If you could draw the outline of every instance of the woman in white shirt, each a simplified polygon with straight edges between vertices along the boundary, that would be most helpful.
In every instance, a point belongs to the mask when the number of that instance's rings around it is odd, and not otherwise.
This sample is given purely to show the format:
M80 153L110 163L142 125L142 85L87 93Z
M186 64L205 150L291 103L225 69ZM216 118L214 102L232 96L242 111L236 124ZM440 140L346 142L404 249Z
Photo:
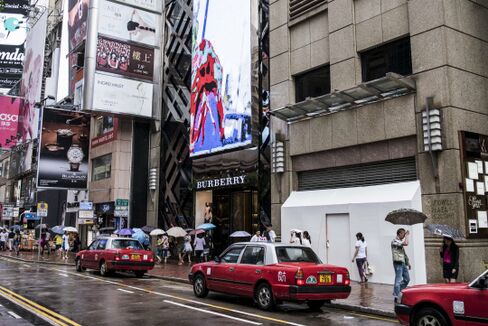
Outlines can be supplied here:
M356 261L357 266L361 279L361 283L365 282L369 281L368 280L365 274L364 267L364 263L366 262L367 258L367 244L364 237L361 233L357 233L356 236L357 242L356 240L355 247L356 249L353 257L352 262Z
M302 244L308 247L311 247L311 238L308 232L309 231L304 231L302 240Z
M292 229L291 234L290 243L293 244L302 244L302 241L301 234L293 230Z

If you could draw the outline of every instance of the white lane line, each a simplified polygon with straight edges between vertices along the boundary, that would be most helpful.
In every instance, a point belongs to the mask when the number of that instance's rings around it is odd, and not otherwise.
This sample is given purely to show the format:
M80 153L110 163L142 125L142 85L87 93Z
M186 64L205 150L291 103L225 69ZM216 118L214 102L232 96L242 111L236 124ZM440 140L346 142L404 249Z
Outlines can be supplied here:
M58 273L58 275L65 277L69 277L70 276L64 273Z
M186 305L172 301L168 300L164 300L164 302L170 304L201 312L218 316L246 323L254 325L262 325L262 323L260 323L240 318L235 317L228 315L216 312L198 308Z
M8 311L8 315L9 314L16 319L21 319L22 317L11 311Z
M114 285L121 286L135 290L144 292L175 300L183 301L184 302L197 304L202 306L209 307L235 313L252 317L282 324L290 325L295 326L305 326L305 325L288 321L282 320L278 320L274 318L261 315L254 313L250 313L243 311L231 308L223 307L217 305L204 303L199 301L188 299L176 296L150 290L134 286L128 285L118 282L111 281L97 277L87 275L80 273L70 272L66 272L66 273L81 277L95 280ZM45 268L48 269L63 272L63 270L59 269L49 268Z
M117 290L127 293L135 294L133 293L135 292L127 290L119 288Z
M22 265L25 267L31 268L30 267L32 266L25 264Z

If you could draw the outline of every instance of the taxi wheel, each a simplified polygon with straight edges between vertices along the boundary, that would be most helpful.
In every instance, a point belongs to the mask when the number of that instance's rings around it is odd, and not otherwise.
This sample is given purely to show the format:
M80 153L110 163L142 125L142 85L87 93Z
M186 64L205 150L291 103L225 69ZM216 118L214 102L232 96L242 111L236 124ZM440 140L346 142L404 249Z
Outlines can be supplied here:
M324 305L325 301L323 300L315 300L311 301L307 301L307 303L308 307L312 310L320 310L320 308Z
M100 265L100 275L106 277L104 276L109 276L110 272L105 261Z
M255 294L255 299L259 308L263 310L270 310L274 307L275 303L274 300L271 286L266 283L262 283L258 288Z
M195 278L193 284L193 288L195 296L199 298L203 298L207 296L209 291L206 285L206 282L204 276L200 274L197 274Z
M136 277L139 278L143 278L144 274L145 276L145 271L134 271Z
M81 272L86 270L86 268L82 267L81 263L81 259L79 258L78 258L75 263L76 269L77 272Z
M434 308L423 308L414 315L414 323L412 323L416 326L445 326L449 325L445 317L441 312Z

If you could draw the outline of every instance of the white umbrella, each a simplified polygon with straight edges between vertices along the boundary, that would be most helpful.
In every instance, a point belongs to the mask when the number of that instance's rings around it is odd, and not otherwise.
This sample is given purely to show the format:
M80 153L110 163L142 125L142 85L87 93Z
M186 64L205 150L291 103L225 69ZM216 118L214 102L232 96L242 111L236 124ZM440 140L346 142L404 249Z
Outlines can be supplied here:
M63 231L65 232L69 232L78 233L78 230L76 228L72 227L64 227Z
M187 233L183 228L179 227L173 227L169 229L168 228L167 233L168 235L174 237L178 238L179 237L183 237L187 235Z
M243 231L237 231L233 233L229 236L232 237L251 237L251 234L247 233L249 232Z
M160 229L155 229L151 231L150 234L152 236L157 236L162 235L167 233L164 230Z

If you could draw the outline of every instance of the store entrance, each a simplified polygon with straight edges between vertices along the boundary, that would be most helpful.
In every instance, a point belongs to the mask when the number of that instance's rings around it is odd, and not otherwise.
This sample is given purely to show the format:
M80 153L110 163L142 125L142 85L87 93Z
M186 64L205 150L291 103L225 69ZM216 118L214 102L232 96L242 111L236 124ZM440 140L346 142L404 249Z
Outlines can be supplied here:
M214 255L220 254L231 242L230 234L236 231L245 231L253 235L259 228L259 210L258 195L257 191L250 190L240 191L231 191L227 190L223 190L213 191L213 223L217 226L213 233L214 251Z

